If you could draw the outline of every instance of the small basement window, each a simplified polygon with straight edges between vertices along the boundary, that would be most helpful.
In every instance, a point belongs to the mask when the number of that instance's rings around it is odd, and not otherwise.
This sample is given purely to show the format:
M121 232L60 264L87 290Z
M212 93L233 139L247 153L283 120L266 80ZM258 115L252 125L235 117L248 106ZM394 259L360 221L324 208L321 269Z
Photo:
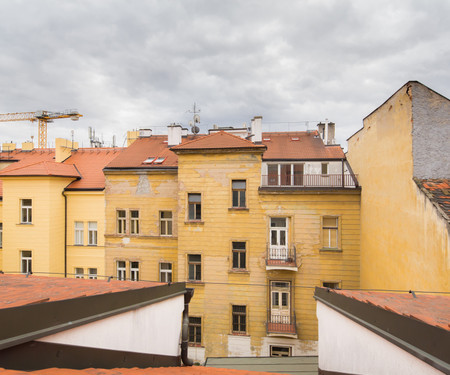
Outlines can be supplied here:
M270 356L273 357L287 357L292 356L292 348L288 346L270 346Z

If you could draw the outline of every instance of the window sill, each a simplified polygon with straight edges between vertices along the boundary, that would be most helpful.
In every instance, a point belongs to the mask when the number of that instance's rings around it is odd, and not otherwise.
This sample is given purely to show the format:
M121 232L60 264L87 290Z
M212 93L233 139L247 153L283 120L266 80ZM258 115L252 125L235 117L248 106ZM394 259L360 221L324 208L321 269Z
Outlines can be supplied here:
M204 225L204 221L200 220L187 220L189 221L185 221L184 224L189 225Z
M336 248L322 248L318 251L323 252L328 253L326 252L335 253L342 253L343 251L342 249Z
M200 345L202 344L194 343L188 343L189 348L190 347L195 347L202 348L205 346Z
M24 226L31 226L35 224L31 223L18 223L15 225Z
M231 207L227 209L229 210L227 211L235 211L240 212L238 211L244 212L248 212L249 210L249 208L247 207Z
M186 283L197 285L204 285L204 282L202 281L191 280L187 280Z
M243 333L237 332L233 332L228 335L233 336L246 337L250 337L250 336L247 332Z
M83 244L73 244L73 246L79 247L83 247L85 245Z
M97 244L93 245L95 244L89 244L86 246L91 247L97 247L98 245Z
M235 269L233 268L228 270L228 273L245 274L246 275L250 274L250 271L247 269Z

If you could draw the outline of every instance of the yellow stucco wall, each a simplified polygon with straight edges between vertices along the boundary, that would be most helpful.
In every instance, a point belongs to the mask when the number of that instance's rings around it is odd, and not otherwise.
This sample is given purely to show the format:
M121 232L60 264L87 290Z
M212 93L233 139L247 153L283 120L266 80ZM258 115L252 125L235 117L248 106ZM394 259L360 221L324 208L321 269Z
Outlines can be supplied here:
M364 127L349 139L347 156L354 171L358 176L362 187L361 206L361 288L370 288L436 291L449 291L449 270L450 260L449 231L445 222L433 207L431 203L419 189L413 180L412 119L411 99L406 90L406 86L364 120Z
M49 177L8 177L3 179L3 190L5 198L3 204L4 226L3 270L7 272L20 272L20 250L32 250L32 267L34 273L64 273L64 198L62 194L64 187L68 185L72 178ZM20 199L32 199L32 224L20 224Z
M2 245L0 248L0 270L3 270L3 228L2 230ZM2 224L3 226L3 202L4 201L0 200L0 221Z
M64 193L67 197L67 206L68 210L67 221L67 271L69 275L75 273L75 268L83 268L86 275L89 268L96 268L99 276L105 275L105 250L104 246L105 210L105 196L104 191L68 191ZM88 245L88 222L97 222L97 246ZM84 233L83 246L75 245L75 222L83 222Z
M106 262L106 274L116 277L116 261L121 260L126 261L127 271L127 277L129 277L129 263L136 261L140 263L140 280L159 281L159 262L169 262L173 264L174 280L176 276L177 250L177 178L176 171L148 173L144 172L106 172L106 230L105 234ZM116 221L116 209L122 209L127 211L127 226L129 230L129 210L139 210L140 235L133 235L129 233L123 235L117 234ZM173 211L173 235L168 237L160 236L159 211Z

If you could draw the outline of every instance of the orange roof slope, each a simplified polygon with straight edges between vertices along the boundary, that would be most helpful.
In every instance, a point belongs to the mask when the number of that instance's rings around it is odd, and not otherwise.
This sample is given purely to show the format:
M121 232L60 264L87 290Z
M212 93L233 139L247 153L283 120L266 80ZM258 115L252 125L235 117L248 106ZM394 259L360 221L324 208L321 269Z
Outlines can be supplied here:
M422 321L430 325L440 327L450 332L450 296L446 295L438 295L420 294L416 293L416 298L411 294L407 293L388 293L378 292L360 291L338 290L330 289L330 291L366 303L377 306L386 310Z
M267 150L263 156L263 160L276 160L280 159L293 160L306 160L341 159L345 158L342 148L338 145L334 146L325 146L317 131L312 132L277 132L263 133L262 138L262 143L267 146Z
M221 149L265 149L265 146L260 144L258 145L248 140L244 139L240 137L224 131L218 131L220 132L213 133L206 136L196 138L188 142L183 143L179 145L171 147L171 150L175 151L190 150Z
M0 177L11 176L46 176L69 177L80 178L80 175L76 169L73 165L66 165L52 161L41 161L36 163L28 164L24 165L23 163L14 164L9 166L0 172Z
M414 179L420 188L424 191L431 201L437 205L440 208L445 219L450 222L450 179L421 179L423 180Z
M64 369L56 368L45 369L27 372L28 371L8 370L0 368L0 373L7 375L26 375L30 374L37 375L168 375L172 374L179 375L224 375L228 374L235 375L274 375L274 373L254 371L227 369L208 367L198 366L186 367L172 367L150 368L143 369L135 368L130 368L98 369L92 368L81 370Z
M72 151L72 155L62 163L65 165L74 165L81 174L81 179L78 180L71 183L66 189L70 190L85 189L104 189L105 185L105 178L103 172L103 168L120 154L123 149L119 148L89 148L87 149L80 149L76 151Z
M109 281L103 280L55 278L38 276L14 275L6 275L0 274L0 309L27 305L52 301L63 300L95 295L124 291L129 290L146 288L161 285L165 283L153 282L118 281L114 280Z

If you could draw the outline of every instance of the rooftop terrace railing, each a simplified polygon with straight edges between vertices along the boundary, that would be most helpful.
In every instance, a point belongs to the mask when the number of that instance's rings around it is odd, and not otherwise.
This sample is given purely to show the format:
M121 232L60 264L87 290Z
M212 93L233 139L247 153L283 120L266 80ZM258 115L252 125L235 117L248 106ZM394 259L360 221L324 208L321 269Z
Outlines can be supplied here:
M293 187L304 188L313 187L336 188L355 188L359 186L356 174L312 174L284 175L270 174L268 175L262 175L262 180L261 187Z

